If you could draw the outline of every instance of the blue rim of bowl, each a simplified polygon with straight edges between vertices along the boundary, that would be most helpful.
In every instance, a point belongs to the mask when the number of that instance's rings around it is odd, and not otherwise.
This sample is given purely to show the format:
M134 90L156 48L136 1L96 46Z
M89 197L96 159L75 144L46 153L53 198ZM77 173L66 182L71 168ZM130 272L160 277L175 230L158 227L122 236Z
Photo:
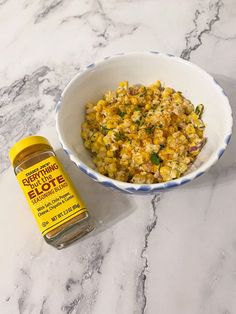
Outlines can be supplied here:
M227 96L224 90L218 83L209 73L198 66L191 62L171 54L167 54L152 50L152 51L135 52L125 53L117 53L111 56L107 56L102 60L96 63L92 63L88 65L83 69L78 72L67 85L64 90L56 106L56 129L59 141L63 149L70 159L80 170L86 174L92 179L98 182L107 187L113 188L122 192L129 193L129 194L138 193L144 194L146 193L159 192L183 185L190 182L195 179L202 175L221 158L225 151L228 144L229 144L232 134L233 120L233 116L231 107ZM228 103L228 108L230 112L231 126L230 124L229 132L226 136L224 140L224 145L218 149L215 159L211 163L204 171L199 171L197 169L177 179L161 183L149 184L138 184L123 182L107 177L101 174L95 170L89 167L84 163L70 151L68 147L64 144L60 134L58 123L58 117L60 110L63 96L68 87L74 79L84 73L93 70L97 65L102 63L109 59L134 54L159 54L170 58L174 58L184 63L195 67L206 74L220 90L223 95Z

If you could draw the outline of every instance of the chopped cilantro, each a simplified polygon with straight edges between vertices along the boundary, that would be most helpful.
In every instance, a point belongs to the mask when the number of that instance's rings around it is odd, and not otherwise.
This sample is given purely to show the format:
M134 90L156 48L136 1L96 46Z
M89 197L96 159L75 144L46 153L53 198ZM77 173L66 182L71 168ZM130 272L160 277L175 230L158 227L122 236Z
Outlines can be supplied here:
M198 116L200 119L203 113L204 107L202 104L201 104L200 104L196 107L195 112Z
M126 112L120 111L119 109L118 114L122 119L126 114Z
M148 134L153 134L154 130L155 127L153 126L149 127L148 127L145 129Z
M157 153L153 153L155 152L152 153L150 158L152 163L159 166L161 164L161 160Z
M139 96L142 97L146 95L147 91L146 87L144 86L142 86L140 92Z
M116 133L115 136L115 140L117 141L121 140L125 140L126 138L126 136L122 133L118 132L120 133Z
M144 122L142 119L140 120L136 120L135 122L138 126L142 126Z
M101 133L104 135L106 135L110 129L104 126L101 126Z

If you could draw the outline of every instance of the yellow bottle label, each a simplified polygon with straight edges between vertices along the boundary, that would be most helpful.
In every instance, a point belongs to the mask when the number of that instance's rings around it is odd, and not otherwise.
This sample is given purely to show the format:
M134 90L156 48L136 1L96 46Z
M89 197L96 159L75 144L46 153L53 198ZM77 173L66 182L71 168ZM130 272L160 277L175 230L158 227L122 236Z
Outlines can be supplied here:
M87 211L83 203L79 198L77 193L70 179L55 156L52 156L24 170L17 174L17 178L22 189L32 210L36 220L43 235L44 235L61 225L80 214Z

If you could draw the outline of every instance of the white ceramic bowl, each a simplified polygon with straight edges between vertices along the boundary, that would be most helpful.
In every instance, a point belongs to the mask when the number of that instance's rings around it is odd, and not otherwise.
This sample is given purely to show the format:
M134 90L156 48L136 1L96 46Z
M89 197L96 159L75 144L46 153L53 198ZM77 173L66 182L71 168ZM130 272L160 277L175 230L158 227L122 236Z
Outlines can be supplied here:
M188 182L200 176L214 164L223 154L231 136L232 130L232 111L227 97L222 89L210 75L197 66L189 62L174 56L151 51L147 52L120 54L105 58L104 60L96 64L91 64L83 71L79 73L72 79L63 92L57 107L56 122L59 139L64 150L68 153L71 160L84 172L91 178L105 186L117 189L123 192L139 194L147 194L179 186ZM206 125L205 134L208 140L206 144L188 173L180 178L165 183L149 184L137 184L127 183L111 179L97 172L90 157L89 153L84 147L80 134L81 128L81 124L84 120L85 112L85 104L88 102L94 102L101 98L105 91L112 89L116 89L119 82L127 79L132 84L140 83L146 85L158 80L173 88L182 92L184 96L191 100L194 105L203 103L205 107L203 118Z

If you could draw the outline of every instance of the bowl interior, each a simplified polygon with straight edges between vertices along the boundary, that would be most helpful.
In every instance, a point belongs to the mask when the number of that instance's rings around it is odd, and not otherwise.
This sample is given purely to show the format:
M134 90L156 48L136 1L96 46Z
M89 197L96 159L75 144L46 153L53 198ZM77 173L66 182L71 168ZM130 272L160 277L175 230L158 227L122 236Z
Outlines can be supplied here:
M95 169L88 152L84 147L80 134L81 130L81 124L84 120L85 110L85 104L89 102L95 102L103 96L104 92L117 88L120 81L128 80L132 84L140 83L145 85L153 83L157 80L161 80L166 86L170 86L179 91L195 105L202 103L205 107L203 118L206 125L205 134L207 138L207 143L199 155L195 163L190 170L190 172L200 167L214 159L219 151L220 147L225 147L225 137L230 134L231 122L231 114L227 99L222 90L208 74L196 66L181 59L160 54L144 53L139 53L113 57L98 64L90 66L87 71L77 75L69 84L62 95L61 103L57 118L57 124L61 139L67 149L89 167Z

